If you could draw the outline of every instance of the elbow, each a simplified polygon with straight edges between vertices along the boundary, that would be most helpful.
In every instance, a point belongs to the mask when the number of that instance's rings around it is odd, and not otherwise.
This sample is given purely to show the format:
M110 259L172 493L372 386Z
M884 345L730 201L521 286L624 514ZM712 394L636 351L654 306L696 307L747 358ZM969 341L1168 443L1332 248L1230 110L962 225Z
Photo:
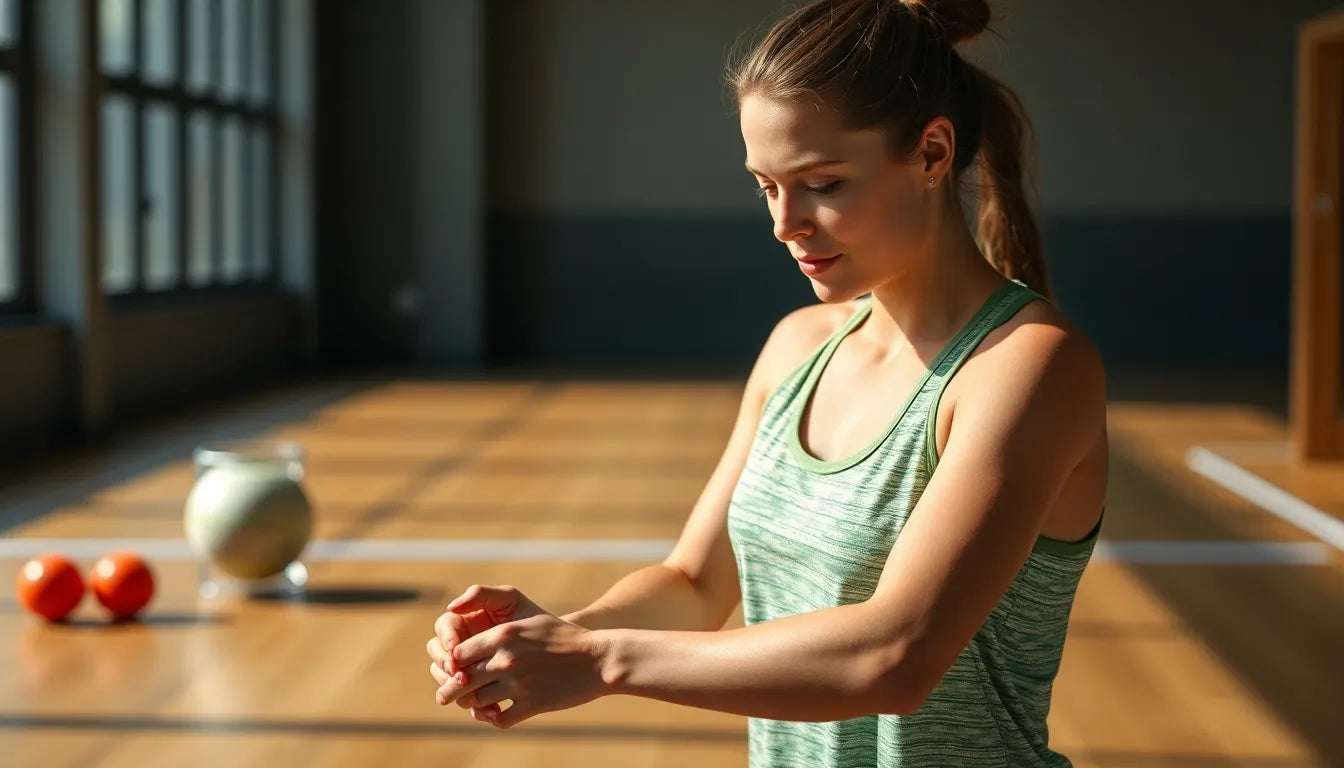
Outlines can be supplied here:
M935 673L927 663L921 663L920 655L913 652L908 643L882 650L874 664L869 687L869 699L875 714L908 715L915 713L921 708L941 678L941 672Z
M715 631L723 628L736 609L741 597L735 573L732 580L720 579L716 582L703 573L697 573L669 561L662 564L674 577L682 579L689 588L696 604L696 619L692 628L697 631Z
M910 687L891 686L887 685L879 692L875 692L874 699L877 708L874 714L897 715L911 715L918 711L923 705L931 691L926 691Z

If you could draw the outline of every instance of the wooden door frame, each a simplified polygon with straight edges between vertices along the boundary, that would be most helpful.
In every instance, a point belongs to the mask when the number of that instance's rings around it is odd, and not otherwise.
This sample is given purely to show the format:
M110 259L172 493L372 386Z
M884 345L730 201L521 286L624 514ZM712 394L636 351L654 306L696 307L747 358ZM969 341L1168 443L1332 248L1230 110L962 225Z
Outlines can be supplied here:
M1340 420L1341 350L1341 248L1340 235L1341 155L1344 135L1344 11L1336 11L1304 22L1299 29L1297 51L1296 157L1293 222L1294 229L1292 362L1290 392L1290 427L1297 461L1344 459L1344 427Z

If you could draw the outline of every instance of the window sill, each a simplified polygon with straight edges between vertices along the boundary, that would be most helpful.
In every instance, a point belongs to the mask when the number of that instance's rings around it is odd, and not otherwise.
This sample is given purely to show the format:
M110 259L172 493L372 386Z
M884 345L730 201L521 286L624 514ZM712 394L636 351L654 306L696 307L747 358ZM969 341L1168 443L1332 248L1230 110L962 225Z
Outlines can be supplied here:
M210 287L130 294L111 295L107 297L109 312L114 315L145 309L172 308L177 309L254 299L285 298L291 294L276 285L268 283Z
M48 335L53 336L65 333L68 325L37 314L25 313L12 315L0 315L0 341L8 341L28 337Z

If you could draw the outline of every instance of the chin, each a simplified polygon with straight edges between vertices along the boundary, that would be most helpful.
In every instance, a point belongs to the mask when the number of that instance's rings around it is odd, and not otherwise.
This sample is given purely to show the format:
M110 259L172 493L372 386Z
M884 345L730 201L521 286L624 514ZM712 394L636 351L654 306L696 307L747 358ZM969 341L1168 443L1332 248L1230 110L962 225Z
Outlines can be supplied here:
M870 290L842 284L829 285L813 278L811 282L814 293L821 302L828 304L843 304L857 299L870 293Z

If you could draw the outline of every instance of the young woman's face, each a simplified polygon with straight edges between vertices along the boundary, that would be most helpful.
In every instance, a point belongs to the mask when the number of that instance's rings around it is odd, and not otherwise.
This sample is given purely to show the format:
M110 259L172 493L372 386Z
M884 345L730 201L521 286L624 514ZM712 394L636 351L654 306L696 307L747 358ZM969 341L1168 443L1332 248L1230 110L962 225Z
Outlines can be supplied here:
M884 130L846 130L833 113L803 101L781 101L753 95L745 98L740 105L741 128L746 148L746 166L756 179L773 219L775 237L785 244L802 272L810 278L817 297L826 302L844 302L867 293L904 272L931 228L925 187L928 183L920 164L895 157Z

